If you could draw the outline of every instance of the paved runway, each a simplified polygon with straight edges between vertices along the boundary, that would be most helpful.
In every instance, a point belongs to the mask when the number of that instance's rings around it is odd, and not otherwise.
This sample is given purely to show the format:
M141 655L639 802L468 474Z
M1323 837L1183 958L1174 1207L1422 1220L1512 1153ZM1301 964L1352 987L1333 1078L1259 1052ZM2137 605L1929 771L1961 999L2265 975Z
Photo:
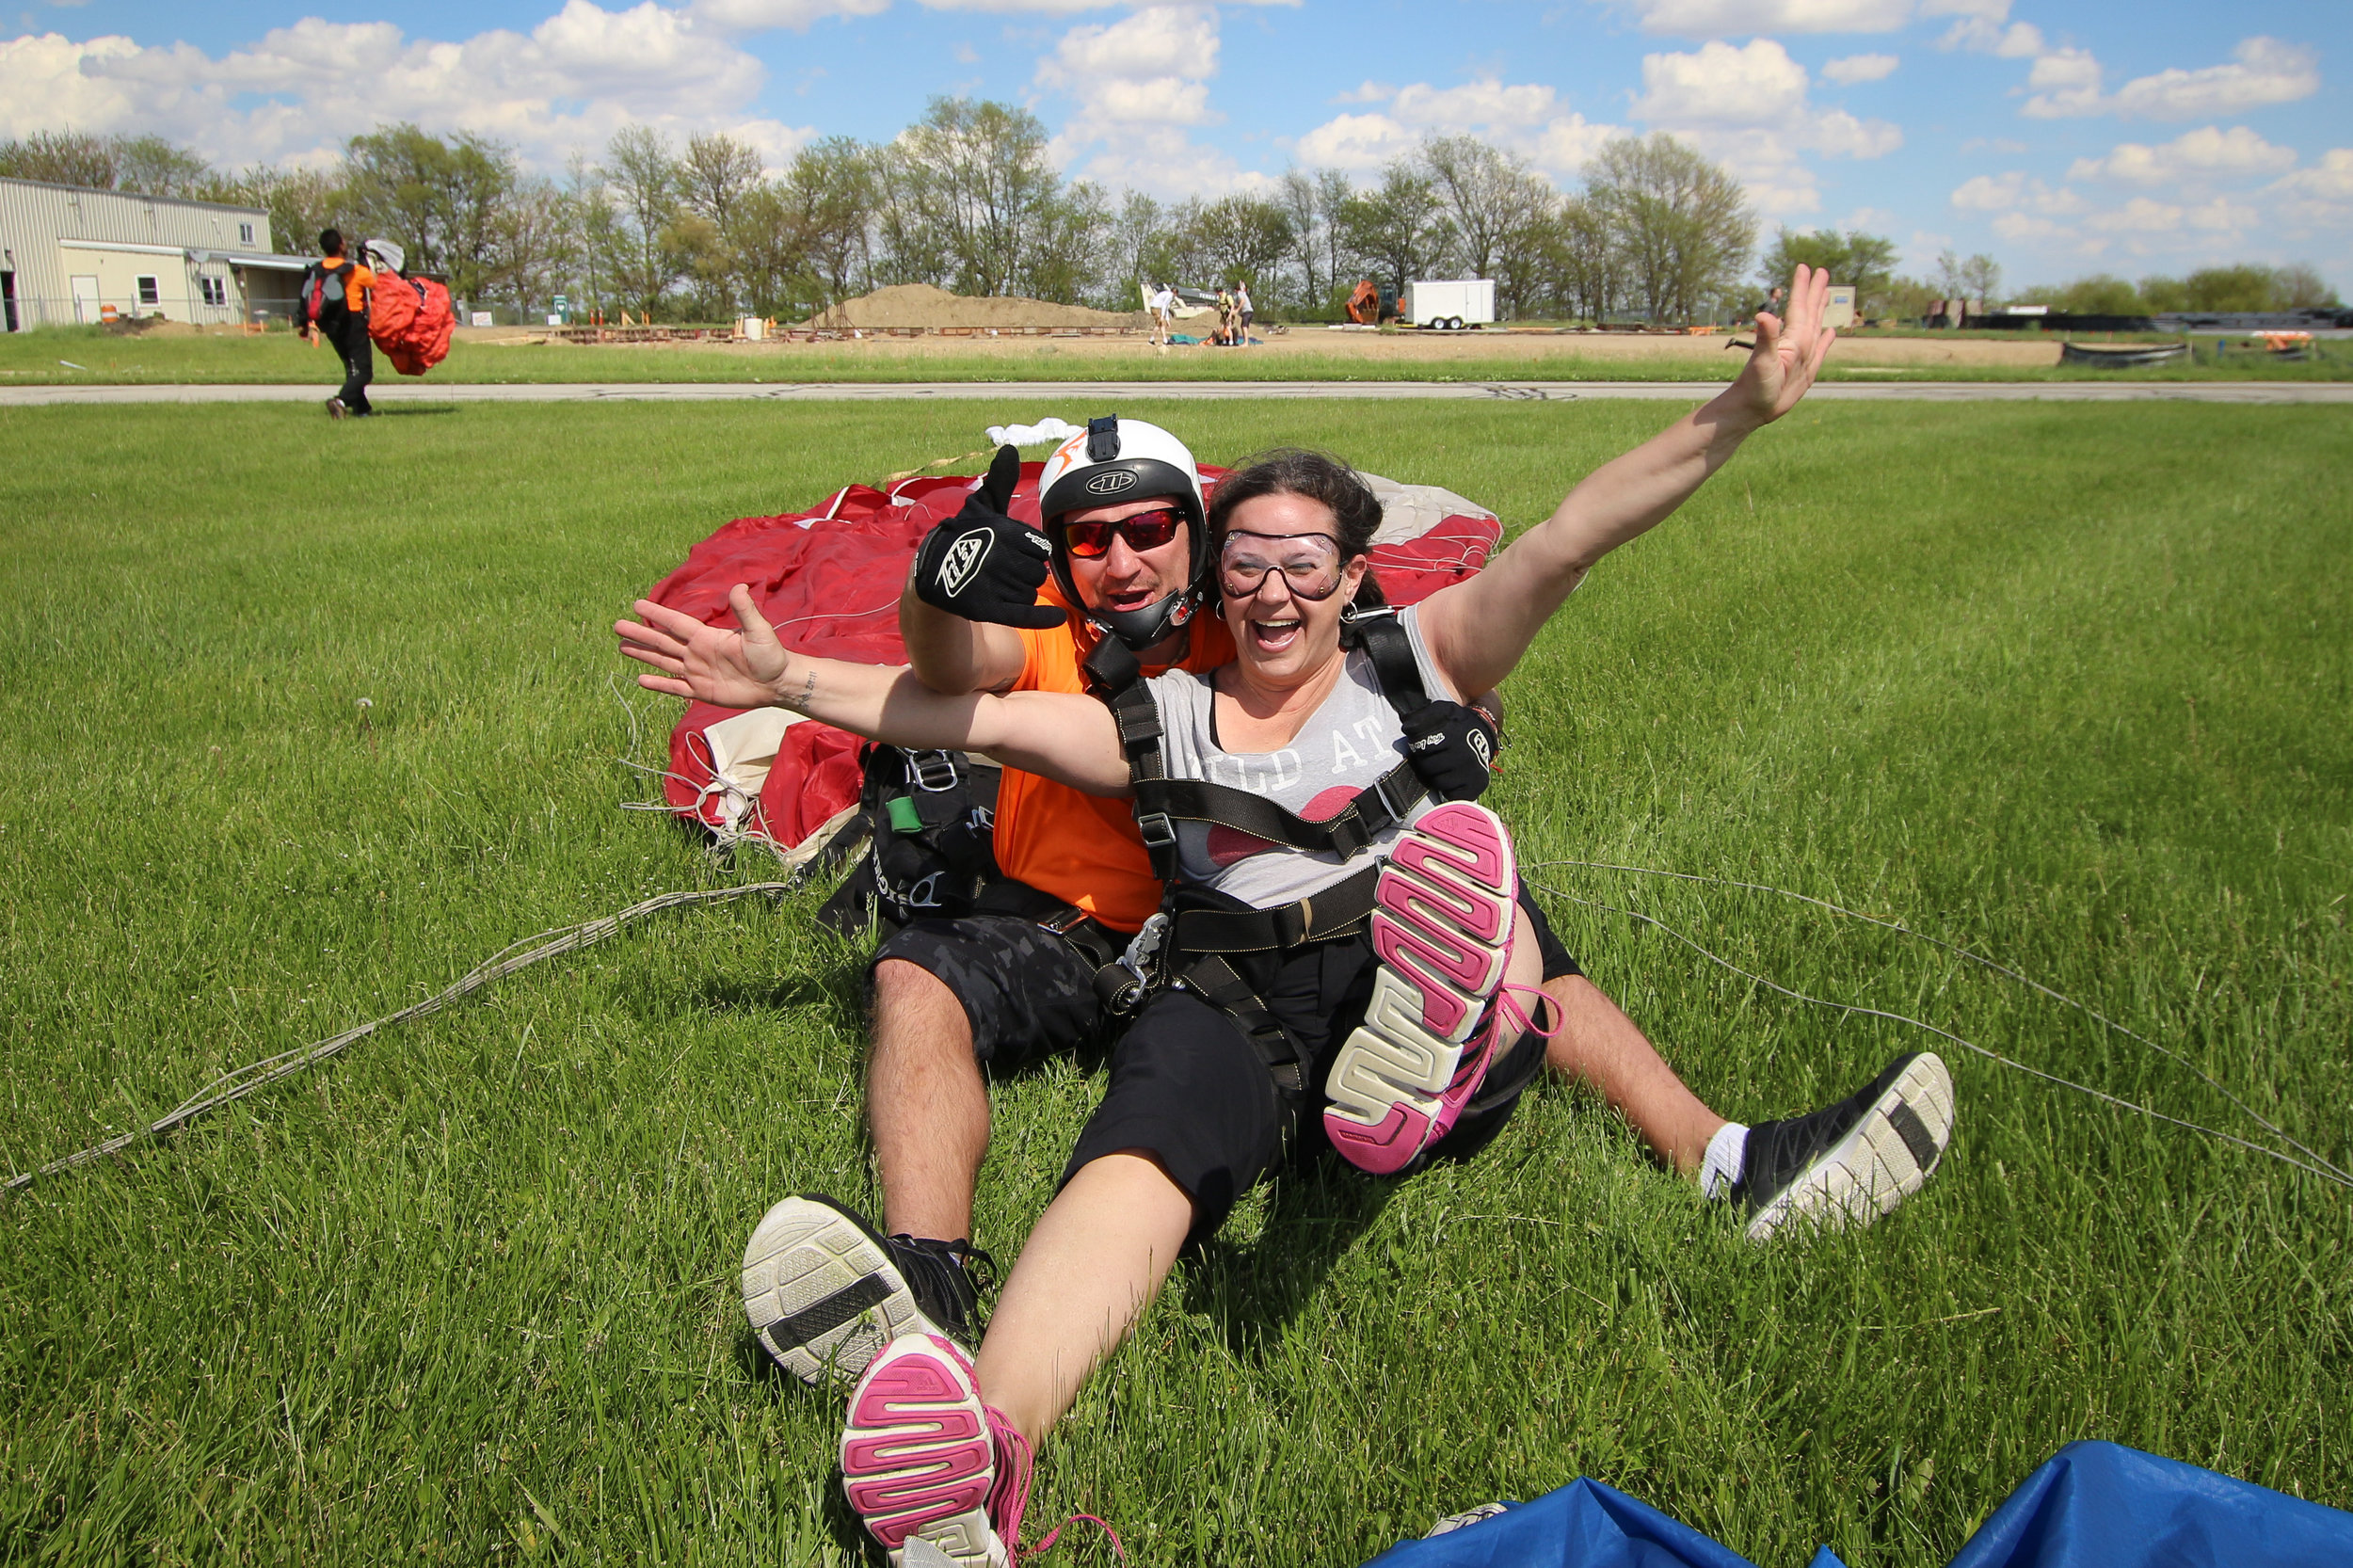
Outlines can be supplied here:
M1314 399L1379 400L1423 398L1523 401L1635 399L1698 402L1712 394L1718 384L1695 382L1536 382L1306 381L1135 382L1065 381L920 383L442 383L385 380L371 387L371 399L384 403L564 402L758 400L794 402L927 399L1085 405L1150 400ZM2353 404L2353 382L1979 382L1891 381L1822 383L1809 395L1822 401L1933 401L2181 402L2252 404ZM323 402L332 389L324 385L163 385L0 387L0 408L55 405L119 405L173 403Z

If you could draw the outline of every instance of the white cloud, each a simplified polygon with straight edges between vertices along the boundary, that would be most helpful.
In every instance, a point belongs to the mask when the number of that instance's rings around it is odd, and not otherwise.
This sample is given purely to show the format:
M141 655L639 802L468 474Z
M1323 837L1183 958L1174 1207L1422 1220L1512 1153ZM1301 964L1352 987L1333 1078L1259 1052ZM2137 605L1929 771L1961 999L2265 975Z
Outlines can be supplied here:
M806 32L812 24L828 18L874 15L888 8L890 0L694 0L689 9L694 20L725 31L737 32L779 29Z
M2227 130L2210 126L2185 134L2171 142L2153 147L2137 143L2121 143L2105 157L2077 159L2069 168L2069 179L2104 179L2144 185L2181 184L2225 177L2281 173L2297 162L2294 150L2271 144L2247 126L2233 126Z
M2128 82L2115 97L2116 112L2126 116L2169 120L2231 115L2264 105L2297 101L2319 89L2315 52L2261 35L2242 41L2233 52L2234 63L2194 71L2169 70Z
M2030 23L2017 22L2003 25L1998 19L1974 15L1957 22L1939 40L1938 48L1945 50L1963 49L2010 58L2032 57L2045 52L2044 37L2039 27Z
M1849 86L1884 79L1896 72L1900 63L1897 56L1872 53L1832 59L1823 66L1822 74L1831 81Z
M1216 74L1221 42L1217 14L1209 6L1150 6L1114 24L1083 25L1071 30L1038 66L1035 79L1040 86L1061 91L1078 102L1078 112L1064 127L1064 139L1074 144L1091 142L1127 128L1204 125L1217 119L1208 104L1208 80Z
M2179 205L2143 197L2132 199L2121 208L2095 215L2087 222L2089 228L2108 232L2169 233L2178 230L2185 224L2185 209Z
M2102 113L2105 104L2101 93L2103 72L2096 58L2086 49L2065 47L2038 56L2030 69L2026 88L2030 95L2021 111L2030 118L2066 118Z
M1295 144L1299 162L1311 167L1325 167L1355 172L1375 171L1394 160L1409 155L1420 144L1421 134L1384 113L1342 114L1305 133Z
M2073 214L2081 211L2084 204L2075 192L2064 186L2054 188L2017 170L1995 176L1976 176L1953 191L1949 200L1955 208L1965 211L1993 212L2023 210L2049 216Z
M1362 104L1384 103L1394 97L1398 89L1394 85L1376 82L1369 79L1357 88L1335 96L1330 102L1334 104Z
M1776 40L1759 39L1738 47L1717 40L1690 53L1646 55L1642 65L1643 93L1631 106L1634 118L1684 137L1726 165L1749 185L1753 200L1768 214L1812 212L1820 203L1815 177L1801 160L1804 152L1868 159L1882 156L1902 145L1902 132L1891 123L1812 106L1807 73Z
M2330 228L2353 224L2353 147L2328 150L2316 165L2286 175L2265 188L2262 194L2275 200L2283 217L2296 225Z
M1961 17L1955 30L1975 26L1996 28L2007 19L2011 0L1613 0L1634 13L1643 32L1705 40L1741 35L1817 33L1881 33L1898 30L1917 20L1944 16Z
M435 133L470 132L507 140L529 163L553 169L574 150L597 151L619 127L635 122L675 132L724 129L778 158L811 134L747 112L767 80L761 62L724 39L702 32L692 15L647 0L625 10L607 10L586 0L569 1L527 34L496 28L456 42L408 38L392 23L340 23L308 17L217 58L187 44L148 47L117 36L76 42L54 34L0 42L0 134L18 136L41 128L161 134L187 143L218 164L323 160L350 130L350 105L365 104L370 122L411 120Z
M1217 74L1222 43L1217 11L1206 5L1148 6L1115 23L1073 27L1037 66L1036 84L1072 99L1078 107L1048 150L1066 173L1112 188L1139 188L1160 197L1221 194L1272 185L1270 176L1241 169L1231 156L1190 140L1189 130L1222 120L1209 101L1209 83Z
M2318 90L2320 80L2313 50L2259 35L2243 40L2233 51L2233 63L2193 70L2170 69L2129 81L2112 96L2102 93L2103 71L2089 51L2070 46L2037 56L2029 75L2025 114L2036 118L2066 118L2107 114L2161 120L2233 115L2260 106L2300 100Z
M1561 180L1574 176L1609 138L1623 134L1618 126L1593 123L1561 104L1555 88L1539 84L1510 84L1491 75L1446 89L1423 82L1394 88L1367 82L1348 101L1384 105L1379 111L1337 116L1300 136L1293 151L1303 164L1369 173L1414 152L1427 136L1474 133L1527 159L1535 168Z

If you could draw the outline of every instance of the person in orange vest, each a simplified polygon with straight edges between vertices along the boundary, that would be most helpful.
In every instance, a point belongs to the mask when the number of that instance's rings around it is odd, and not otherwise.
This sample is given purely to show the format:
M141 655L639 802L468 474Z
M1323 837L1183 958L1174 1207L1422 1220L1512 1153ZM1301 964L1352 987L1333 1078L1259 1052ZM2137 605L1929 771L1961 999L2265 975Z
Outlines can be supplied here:
M335 346L343 360L345 376L338 393L326 401L327 411L334 419L373 414L365 391L373 376L373 354L368 329L368 300L376 277L367 265L345 258L344 238L338 230L328 228L318 236L322 257L306 271L301 288L297 332L312 344L323 338Z

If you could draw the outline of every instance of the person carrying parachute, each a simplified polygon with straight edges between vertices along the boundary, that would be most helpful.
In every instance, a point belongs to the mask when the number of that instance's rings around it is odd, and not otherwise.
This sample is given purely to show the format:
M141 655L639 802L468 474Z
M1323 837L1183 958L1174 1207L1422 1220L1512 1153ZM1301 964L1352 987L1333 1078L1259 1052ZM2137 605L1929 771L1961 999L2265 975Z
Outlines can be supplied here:
M1499 566L1389 613L1367 567L1381 505L1346 465L1317 454L1281 454L1222 481L1206 518L1210 589L1236 657L1209 672L1110 673L1097 697L1035 689L944 696L906 671L809 658L785 649L741 584L729 595L740 631L725 632L646 600L617 630L649 689L740 708L773 704L903 747L978 750L1095 795L1133 798L1144 840L1170 888L1155 951L1131 946L1125 962L1150 992L1114 1048L1106 1091L1012 1272L976 1358L927 1328L898 1333L860 1368L840 1451L848 1500L897 1564L914 1540L968 1568L1003 1568L1017 1551L1032 1451L1157 1292L1181 1250L1218 1229L1238 1197L1319 1132L1364 1171L1402 1175L1438 1152L1531 1022L1520 1003L1540 973L1507 829L1482 806L1413 777L1404 713L1425 694L1460 704L1501 681L1598 558L1666 519L1756 430L1789 411L1811 386L1833 339L1820 326L1828 277L1798 269L1788 323L1767 319L1738 381L1659 436L1591 473ZM1956 1109L1944 1064L1926 1053L1901 1058L1855 1097L1804 1118L1745 1129L1727 1123L1729 1190L1759 1225L1776 1216L1868 1221L1921 1187L1949 1144Z
M337 393L326 401L326 410L334 419L373 415L366 390L374 376L369 320L370 294L377 279L369 266L345 257L345 241L338 230L328 228L319 234L320 259L305 269L298 295L297 334L309 343L326 341L337 349L344 367L344 379Z

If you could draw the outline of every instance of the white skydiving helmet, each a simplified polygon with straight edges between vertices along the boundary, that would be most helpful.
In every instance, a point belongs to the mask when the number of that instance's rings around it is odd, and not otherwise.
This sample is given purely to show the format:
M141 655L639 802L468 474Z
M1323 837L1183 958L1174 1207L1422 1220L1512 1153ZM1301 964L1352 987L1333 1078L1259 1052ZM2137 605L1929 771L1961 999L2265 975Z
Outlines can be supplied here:
M1085 431L1066 439L1045 462L1039 480L1040 511L1052 545L1051 566L1056 581L1070 603L1080 607L1088 621L1139 653L1189 621L1204 600L1211 557L1202 488L1193 456L1175 436L1155 424L1112 416L1091 420ZM1055 524L1065 514L1085 508L1163 495L1172 497L1189 524L1191 562L1186 586L1147 605L1125 612L1085 607L1072 579L1064 534Z

